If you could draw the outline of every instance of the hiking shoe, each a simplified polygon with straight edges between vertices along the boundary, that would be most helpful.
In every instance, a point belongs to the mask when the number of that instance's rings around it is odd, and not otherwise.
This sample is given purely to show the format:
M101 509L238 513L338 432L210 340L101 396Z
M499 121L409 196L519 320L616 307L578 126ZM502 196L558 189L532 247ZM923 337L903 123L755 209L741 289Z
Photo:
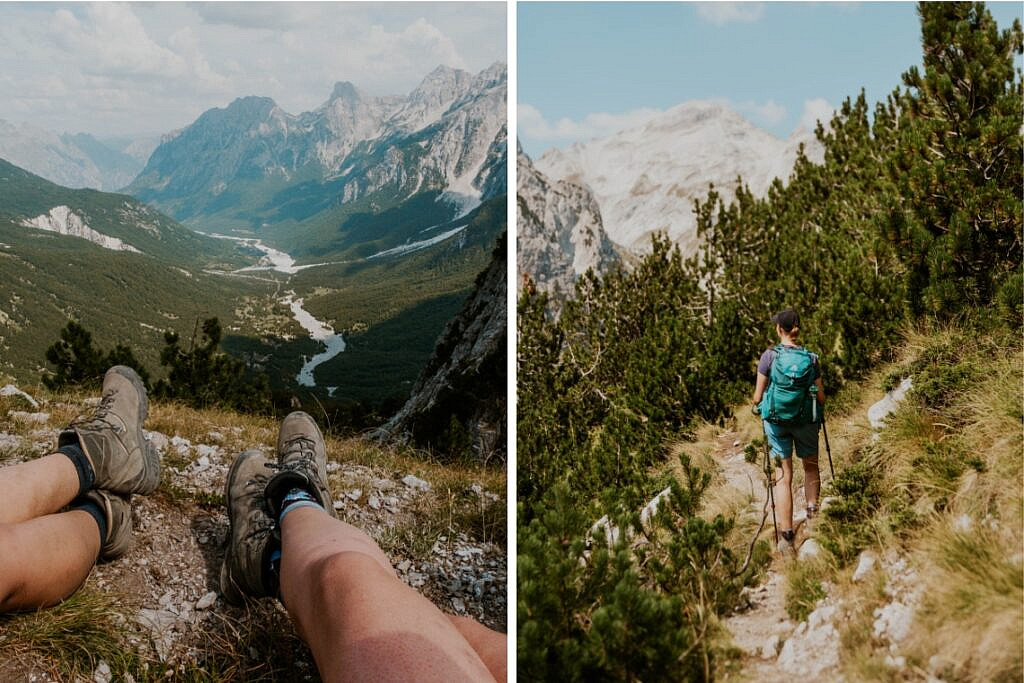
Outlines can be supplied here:
M151 493L160 482L160 459L155 447L145 439L142 428L148 412L148 403L144 385L133 369L123 366L114 366L105 373L101 402L91 415L78 418L60 433L57 448L78 443L95 472L94 487L122 495Z
M788 558L796 558L795 536L795 532L791 530L791 531L784 531L780 533L780 537L777 546L777 552L782 556Z
M101 547L98 559L102 562L112 561L122 556L129 551L133 544L132 531L132 512L129 500L121 496L103 491L94 489L87 492L75 500L71 505L71 510L87 501L96 505L104 514L107 527L107 535Z
M277 444L278 462L276 466L278 472L268 482L265 494L270 512L274 519L278 518L281 499L292 488L304 489L313 496L329 515L336 517L328 482L326 467L326 449L323 437L313 418L304 412L297 411L288 415L282 423Z
M225 497L230 525L228 543L220 574L221 593L227 602L234 605L244 604L246 597L255 598L275 596L278 591L277 580L270 568L270 557L277 546L274 537L274 518L268 514L264 496L264 490L271 472L267 458L259 451L249 450L240 454L235 460L228 474L225 486Z

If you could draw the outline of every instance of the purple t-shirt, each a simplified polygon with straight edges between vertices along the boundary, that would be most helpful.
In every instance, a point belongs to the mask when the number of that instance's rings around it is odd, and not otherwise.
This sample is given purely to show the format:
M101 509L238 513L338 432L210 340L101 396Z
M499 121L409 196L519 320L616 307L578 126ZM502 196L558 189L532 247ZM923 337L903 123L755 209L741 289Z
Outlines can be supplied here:
M770 370L776 354L775 348L773 347L766 350L760 358L757 370L759 374L770 377ZM813 360L815 371L814 380L819 379L821 375L817 353L809 352Z

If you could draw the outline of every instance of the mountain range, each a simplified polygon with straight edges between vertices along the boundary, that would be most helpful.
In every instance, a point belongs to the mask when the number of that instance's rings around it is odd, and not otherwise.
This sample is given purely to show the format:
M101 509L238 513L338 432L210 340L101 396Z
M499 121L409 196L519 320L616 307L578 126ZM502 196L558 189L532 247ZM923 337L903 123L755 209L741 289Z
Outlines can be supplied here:
M147 159L159 141L159 136L98 138L86 133L57 133L26 123L18 125L0 119L0 157L17 166L60 185L71 188L89 188L107 191L118 190L128 185L143 168Z
M380 213L428 192L439 206L429 217L434 225L464 214L488 198L505 192L506 132L506 66L500 62L475 75L440 65L406 96L370 96L349 82L338 82L325 103L313 111L291 115L267 97L241 97L225 107L207 111L188 127L165 136L127 192L181 220L217 232L237 230L257 232L293 251L327 253L340 225L356 213Z
M688 101L671 108L638 126L562 149L550 149L533 162L537 170L553 180L564 180L589 189L597 203L605 231L615 244L635 254L649 250L651 234L659 230L681 245L684 253L692 253L697 246L693 201L706 195L711 182L727 202L732 199L739 179L757 196L764 196L775 177L786 181L802 144L806 157L820 164L824 151L811 130L797 129L787 140L780 139L760 129L720 102Z

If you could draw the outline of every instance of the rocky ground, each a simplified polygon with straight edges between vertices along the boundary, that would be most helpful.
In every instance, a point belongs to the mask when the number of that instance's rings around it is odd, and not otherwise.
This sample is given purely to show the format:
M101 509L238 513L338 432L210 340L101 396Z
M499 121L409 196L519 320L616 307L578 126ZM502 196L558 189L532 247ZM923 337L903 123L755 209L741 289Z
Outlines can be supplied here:
M229 522L222 502L224 481L232 459L244 446L261 448L271 457L276 435L270 425L212 425L193 420L180 434L167 426L181 423L179 414L161 416L159 406L151 414L147 435L161 453L164 468L161 486L153 496L133 498L134 547L123 559L96 567L84 588L117 595L126 636L144 659L152 659L173 678L176 670L183 678L200 661L205 669L222 668L226 678L267 676L284 680L318 680L313 660L294 632L281 605L268 599L243 610L227 606L219 594L219 574ZM401 579L421 592L447 613L470 616L499 631L506 630L507 557L504 542L504 498L482 483L464 480L433 482L408 470L394 469L394 458L379 467L366 462L362 441L329 441L329 479L339 517L371 534L391 558ZM58 427L84 406L72 403L44 404L0 412L0 463L8 464L54 451ZM49 680L45 666L33 667L30 661L19 680ZM95 671L96 680L110 680L104 662Z
M841 632L845 620L853 617L857 607L847 603L844 591L826 581L821 584L825 593L804 621L796 622L787 615L786 600L788 562L811 562L823 552L814 536L813 520L808 524L803 487L794 483L794 525L797 531L797 558L776 557L759 586L744 589L742 606L724 619L724 625L731 635L732 643L743 652L738 674L729 678L767 683L780 683L797 679L843 681ZM872 550L863 551L849 578L850 583L879 581L884 595L873 614L871 640L875 648L886 651L884 662L888 669L909 673L901 648L911 633L915 608L921 596L915 570L895 551L880 559ZM738 433L726 431L717 437L713 454L727 485L751 496L746 513L760 518L766 508L767 493L764 484L763 453L759 451L755 465L745 461ZM871 428L879 429L888 413L893 411L907 390L902 384L902 391L893 399L893 391L869 411ZM831 479L824 451L820 460L823 492ZM940 680L930 672L918 672L916 677L935 683ZM770 513L763 534L774 541ZM822 508L828 507L831 499L825 496L820 503ZM929 667L937 670L940 662L932 662Z

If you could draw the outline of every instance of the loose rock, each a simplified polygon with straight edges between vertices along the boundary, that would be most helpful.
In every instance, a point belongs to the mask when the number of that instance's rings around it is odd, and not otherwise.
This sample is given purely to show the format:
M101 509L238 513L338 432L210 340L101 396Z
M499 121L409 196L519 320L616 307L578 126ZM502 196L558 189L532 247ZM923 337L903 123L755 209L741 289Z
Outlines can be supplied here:
M877 560L876 556L870 551L864 551L861 554L856 568L852 577L852 582L859 582L868 576L875 567Z

